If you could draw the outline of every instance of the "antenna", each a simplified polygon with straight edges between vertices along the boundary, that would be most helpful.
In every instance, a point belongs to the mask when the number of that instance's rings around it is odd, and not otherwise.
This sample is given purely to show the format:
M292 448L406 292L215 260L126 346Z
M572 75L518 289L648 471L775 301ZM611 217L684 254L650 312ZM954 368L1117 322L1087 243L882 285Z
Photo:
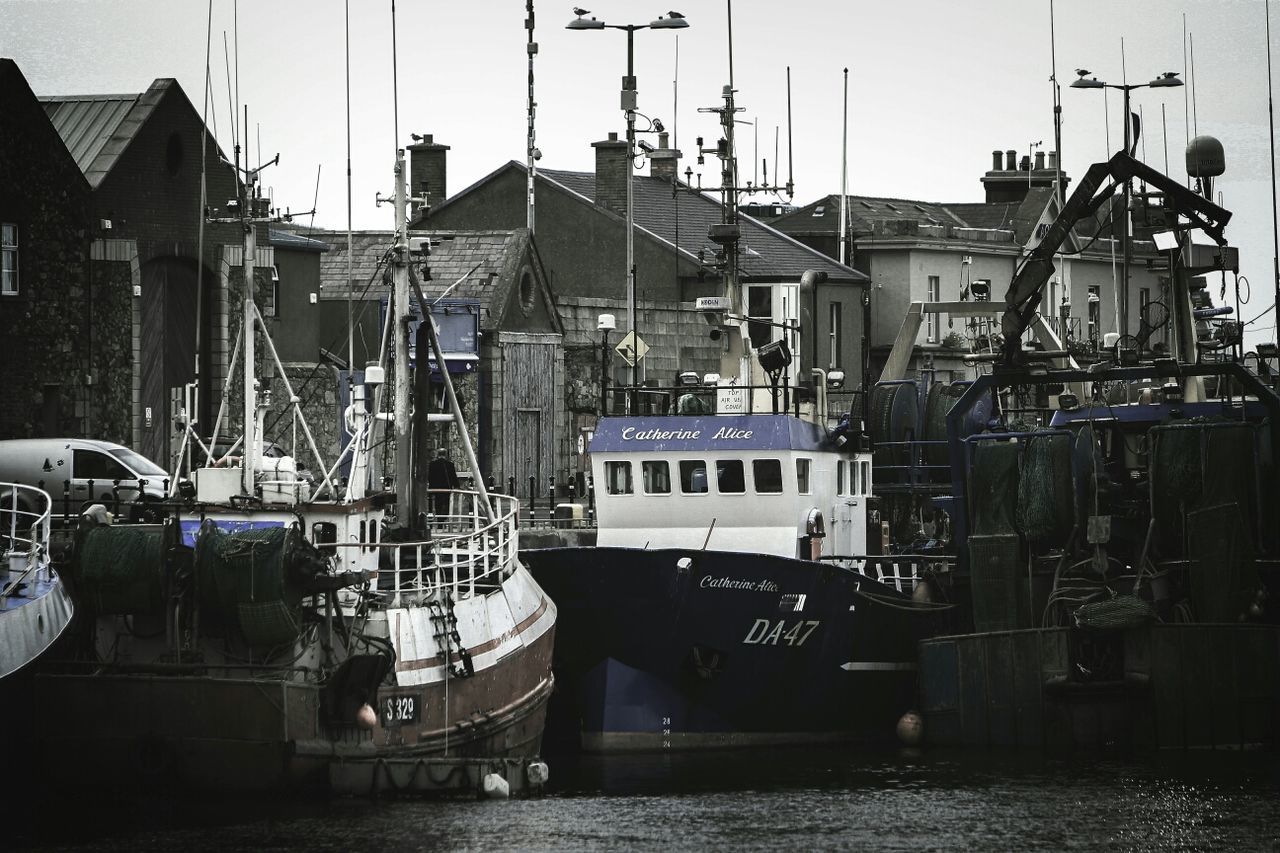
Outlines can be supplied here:
M399 151L398 112L398 70L396 26L395 0L391 0L391 33L393 64L393 124L395 137L393 150Z
M842 143L842 173L840 218L839 263L848 265L848 227L847 154L848 124L848 67L843 69L843 120Z
M732 15L732 0L726 0L727 10L728 61L729 79L729 87L732 88L734 84L733 63L733 38Z
M1189 100L1191 86L1184 86L1184 127L1186 148L1190 148L1190 130L1191 124L1190 119L1191 113ZM1183 78L1189 80L1187 56L1187 39L1186 16L1185 11L1182 15L1183 31ZM1188 173L1187 180L1187 186L1191 188L1192 178Z
M1272 308L1280 310L1280 224L1277 220L1277 205L1275 147L1275 130L1272 94L1271 53L1269 0L1265 2L1266 22L1268 81L1268 115L1270 147L1272 208L1273 216L1273 235L1274 245L1273 264L1275 283L1275 300ZM1274 325L1278 342L1280 342L1280 318Z
M354 312L352 200L352 177L350 101L350 47L349 0L344 0L345 58L346 121L347 160L346 164L347 190L347 325L348 334L347 361L349 395L353 384L353 372L355 368L354 353Z
M527 112L527 227L532 235L535 227L535 188L536 166L540 153L536 146L535 123L536 102L534 96L534 58L538 52L538 45L534 38L535 17L533 0L527 0L527 19L525 24L528 34L527 50L528 64L527 81L528 85Z
M1191 95L1192 117L1192 128L1194 136L1198 136L1198 127L1196 91L1196 80L1197 76L1195 71L1194 52L1194 37L1192 33L1188 33L1188 37L1190 49L1191 75Z
M789 156L788 179L786 186L786 191L790 200L792 198L794 186L793 177L792 121L791 102L791 68L787 65L787 99L788 137L788 152Z

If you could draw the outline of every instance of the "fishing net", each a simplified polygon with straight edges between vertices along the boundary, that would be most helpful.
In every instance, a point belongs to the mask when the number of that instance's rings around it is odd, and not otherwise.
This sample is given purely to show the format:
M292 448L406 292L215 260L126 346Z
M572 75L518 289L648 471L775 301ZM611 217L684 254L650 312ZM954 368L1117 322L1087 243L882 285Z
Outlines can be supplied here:
M901 443L913 440L918 426L918 396L914 382L877 385L872 392L869 428L874 442L873 463L877 468L887 469L877 479L885 478L889 482L905 482L909 476L907 470L911 460L911 447Z
M1020 540L1016 534L998 535L973 535L968 538L970 558L970 579L975 631L979 632L1010 630L1031 626L1027 613L1029 605L1020 593Z
M1187 517L1188 553L1190 560L1190 599L1198 622L1235 623L1247 607L1258 586L1257 570L1252 561L1247 538L1244 534L1240 508L1234 504L1225 504L1190 512Z
M1202 425L1189 423L1155 427L1151 429L1150 480L1152 513L1156 519L1161 538L1162 550L1167 557L1183 556L1186 539L1184 513L1196 507L1203 486L1201 445Z
M1069 535L1074 524L1074 499L1071 466L1072 440L1067 434L1050 434L1032 435L1024 444L1018 482L1018 497L1016 509L1017 528L1029 539L1054 537L1061 541Z
M973 520L972 529L974 535L1016 534L1016 507L1019 496L1019 445L1009 441L983 441L977 443L973 450L970 474L970 513Z
M129 525L125 526L100 526L87 530L77 548L73 575L80 600L86 602L97 614L135 614L147 612L157 613L163 611L166 538L163 525Z
M1076 625L1083 628L1096 629L1121 629L1139 627L1153 621L1156 617L1155 611L1149 603L1136 595L1128 594L1085 604L1076 609L1073 614Z

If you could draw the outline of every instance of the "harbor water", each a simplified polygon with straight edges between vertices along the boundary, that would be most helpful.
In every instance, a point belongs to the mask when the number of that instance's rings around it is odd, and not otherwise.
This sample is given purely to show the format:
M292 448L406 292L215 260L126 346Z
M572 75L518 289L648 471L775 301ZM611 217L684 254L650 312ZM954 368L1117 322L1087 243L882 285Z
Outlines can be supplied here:
M543 798L511 801L331 800L244 800L83 797L44 797L39 820L23 821L16 846L41 850L220 851L595 850L829 849L906 851L1033 850L1280 851L1280 762L1275 753L1184 753L1122 757L1102 755L1051 758L1023 754L899 750L879 751L786 749L554 759L550 790Z

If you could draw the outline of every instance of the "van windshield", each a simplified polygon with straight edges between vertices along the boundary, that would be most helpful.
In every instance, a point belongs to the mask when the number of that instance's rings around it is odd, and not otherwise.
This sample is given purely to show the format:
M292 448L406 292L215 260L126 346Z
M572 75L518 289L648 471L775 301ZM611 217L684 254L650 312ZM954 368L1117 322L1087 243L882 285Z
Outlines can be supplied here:
M109 452L131 469L139 474L165 476L167 472L148 459L127 448L112 448Z

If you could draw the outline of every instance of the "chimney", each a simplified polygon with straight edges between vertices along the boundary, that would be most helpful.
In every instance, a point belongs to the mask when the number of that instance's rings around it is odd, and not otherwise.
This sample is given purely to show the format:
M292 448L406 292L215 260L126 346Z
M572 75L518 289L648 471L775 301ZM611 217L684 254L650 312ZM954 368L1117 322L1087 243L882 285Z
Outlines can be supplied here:
M1058 156L1057 151L1050 151L1048 157L1048 169L1053 170L1057 170Z
M1017 152L1014 150L1006 150L1005 154L1006 156L1006 164L1005 171L1017 171Z
M596 149L595 186L595 202L625 216L626 206L626 190L629 171L627 142L618 140L616 132L610 132L607 140L593 143L592 147Z
M446 173L446 153L451 146L434 143L432 133L421 136L414 135L415 143L407 147L410 156L409 189L409 196L427 196L429 206L439 205L447 198Z
M1039 149L1035 154L1035 170L1042 171L1045 169L1045 152Z
M669 147L669 134L665 130L658 134L658 147L647 155L650 161L650 176L661 179L668 182L672 182L678 179L678 162L681 157L681 151Z
M999 149L992 152L992 171L1001 171L1002 165L1002 153Z
M1031 157L1028 155L1024 155L1021 159L1019 167L1021 171L1031 171Z

